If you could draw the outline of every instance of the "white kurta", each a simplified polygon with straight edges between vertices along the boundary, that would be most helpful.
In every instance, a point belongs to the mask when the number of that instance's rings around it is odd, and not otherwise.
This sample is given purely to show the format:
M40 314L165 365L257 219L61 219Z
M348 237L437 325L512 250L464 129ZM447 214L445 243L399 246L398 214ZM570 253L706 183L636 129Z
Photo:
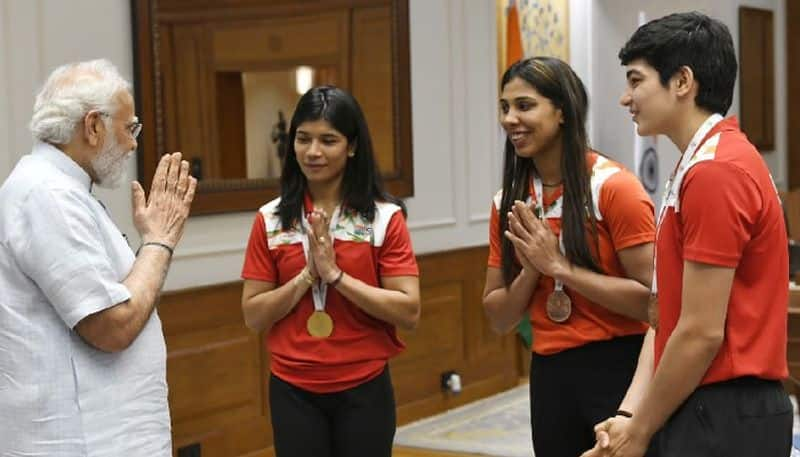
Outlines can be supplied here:
M135 257L128 243L101 205L90 192L91 183L89 175L66 155L52 146L40 143L35 146L32 153L22 158L0 189L0 457L43 456L171 456L171 440L166 381L166 349L160 320L155 310L142 332L128 349L117 353L104 353L85 343L73 329L84 317L128 300L131 292L121 283L131 270Z

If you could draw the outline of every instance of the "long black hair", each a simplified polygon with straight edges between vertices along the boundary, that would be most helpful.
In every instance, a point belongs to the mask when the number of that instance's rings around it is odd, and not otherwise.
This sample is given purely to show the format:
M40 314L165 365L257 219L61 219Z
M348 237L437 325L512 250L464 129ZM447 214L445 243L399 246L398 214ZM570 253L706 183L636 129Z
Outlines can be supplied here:
M284 231L298 223L303 214L303 202L308 187L307 180L298 163L294 146L297 128L303 123L324 120L347 139L348 146L353 147L354 155L347 158L342 183L342 209L357 212L372 223L377 209L375 201L384 201L399 205L405 216L406 208L402 201L386 192L374 157L372 142L364 115L358 103L352 95L342 89L332 86L319 86L311 89L304 94L298 102L293 115L287 140L287 149L280 180L281 186L281 200L277 209Z
M574 264L596 271L601 271L588 243L586 220L588 216L594 244L597 252L597 230L586 154L589 148L585 125L588 109L588 98L584 85L568 64L558 59L549 57L535 57L518 61L508 68L502 78L501 89L513 79L518 78L526 82L561 111L563 116L562 133L562 150L560 166L563 180L562 231L566 257ZM500 211L500 234L508 229L508 214L515 200L525 201L528 195L530 180L536 169L533 159L518 156L511 141L507 137L504 152L503 190ZM514 248L509 239L502 237L502 271L505 284L509 286L519 272L519 266L515 264Z

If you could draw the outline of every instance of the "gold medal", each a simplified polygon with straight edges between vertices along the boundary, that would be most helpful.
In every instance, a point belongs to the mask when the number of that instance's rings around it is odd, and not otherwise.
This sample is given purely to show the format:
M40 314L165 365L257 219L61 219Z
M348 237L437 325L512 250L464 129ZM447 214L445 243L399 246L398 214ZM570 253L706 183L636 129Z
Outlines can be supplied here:
M654 329L658 328L659 321L658 306L658 299L656 294L651 293L648 304L648 318L650 326Z
M327 338L332 334L333 328L333 321L329 314L324 311L314 311L307 320L307 330L310 335L317 338Z
M548 297L546 307L548 317L553 321L557 323L562 323L569 319L571 312L571 298L562 290L554 290Z

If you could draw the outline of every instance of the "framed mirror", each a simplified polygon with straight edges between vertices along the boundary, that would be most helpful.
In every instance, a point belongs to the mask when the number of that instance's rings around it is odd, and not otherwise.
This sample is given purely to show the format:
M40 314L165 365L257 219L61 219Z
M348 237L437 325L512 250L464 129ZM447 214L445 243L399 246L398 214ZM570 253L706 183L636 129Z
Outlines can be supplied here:
M413 196L413 178L411 137L408 0L131 0L134 40L135 87L137 111L145 126L139 141L138 161L139 179L148 190L160 155L169 151L182 151L199 183L192 215L254 210L279 194L279 178L293 109L300 96L311 86L330 83L350 91L360 103L369 124L378 164L389 191L399 197Z

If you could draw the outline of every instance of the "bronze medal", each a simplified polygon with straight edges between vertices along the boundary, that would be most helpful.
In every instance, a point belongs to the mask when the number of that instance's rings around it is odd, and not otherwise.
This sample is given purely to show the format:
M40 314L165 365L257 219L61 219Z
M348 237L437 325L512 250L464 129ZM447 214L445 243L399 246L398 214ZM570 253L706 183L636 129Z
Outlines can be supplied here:
M554 290L548 297L546 307L548 317L553 321L557 323L562 323L569 319L571 312L571 298L562 290Z
M307 321L307 330L310 335L317 338L327 338L332 334L333 328L333 322L329 314L324 311L315 311L310 316Z
M659 322L658 303L658 299L656 294L651 293L648 304L648 320L650 325L653 329L657 329Z

